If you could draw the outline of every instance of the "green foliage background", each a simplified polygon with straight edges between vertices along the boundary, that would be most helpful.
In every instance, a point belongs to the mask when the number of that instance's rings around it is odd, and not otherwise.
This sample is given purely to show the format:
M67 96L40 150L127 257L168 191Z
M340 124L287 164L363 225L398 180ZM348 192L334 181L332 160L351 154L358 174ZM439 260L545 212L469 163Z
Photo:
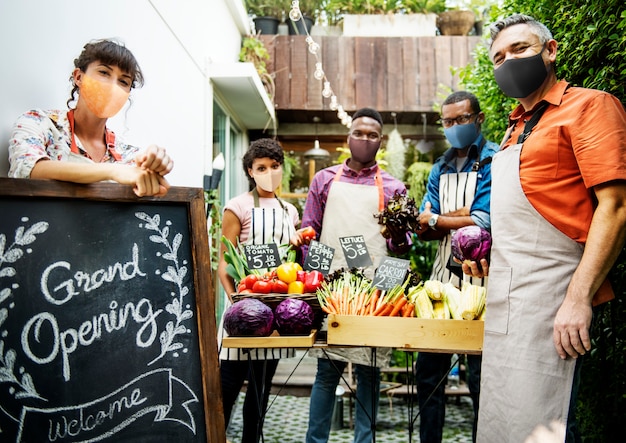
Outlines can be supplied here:
M584 0L504 0L501 9L493 8L490 14L491 20L518 12L530 15L547 25L558 43L557 66L558 77L574 85L604 90L617 96L624 105L626 98L626 3L622 0L606 0L599 2ZM616 293L616 300L596 308L592 331L593 351L583 359L582 378L577 407L577 415L585 443L622 441L626 432L626 341L626 248L618 259L609 276ZM462 82L466 89L476 94L487 117L483 130L488 139L501 140L506 128L507 116L516 104L514 100L504 96L498 88L493 77L491 64L486 46L479 46L475 53L475 62L460 71Z

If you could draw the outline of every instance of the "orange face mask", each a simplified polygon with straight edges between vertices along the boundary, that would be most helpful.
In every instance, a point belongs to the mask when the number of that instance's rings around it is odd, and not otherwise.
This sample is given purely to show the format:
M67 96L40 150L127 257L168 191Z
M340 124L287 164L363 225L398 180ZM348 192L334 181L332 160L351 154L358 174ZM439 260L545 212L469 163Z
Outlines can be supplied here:
M117 114L122 108L128 99L130 92L125 90L113 82L104 82L84 74L82 78L82 82L80 88L80 96L85 102L87 106L94 114L100 118L110 118Z

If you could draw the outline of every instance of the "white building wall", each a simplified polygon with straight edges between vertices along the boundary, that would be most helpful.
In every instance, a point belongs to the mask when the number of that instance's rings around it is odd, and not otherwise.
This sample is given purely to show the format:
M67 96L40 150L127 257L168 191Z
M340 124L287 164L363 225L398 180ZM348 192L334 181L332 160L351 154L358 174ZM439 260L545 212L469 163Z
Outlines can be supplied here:
M19 114L31 108L65 109L71 87L69 81L74 59L81 51L84 44L93 39L114 37L124 42L137 58L146 79L144 87L131 93L132 104L109 121L109 127L134 145L145 146L153 143L166 147L175 161L175 168L168 177L172 185L201 187L204 173L210 173L212 141L212 108L213 92L206 73L210 63L235 63L237 59L242 35L246 33L245 14L241 0L110 0L97 2L88 0L0 0L0 58L2 65L0 72L0 176L6 176L8 169L8 141L13 123Z

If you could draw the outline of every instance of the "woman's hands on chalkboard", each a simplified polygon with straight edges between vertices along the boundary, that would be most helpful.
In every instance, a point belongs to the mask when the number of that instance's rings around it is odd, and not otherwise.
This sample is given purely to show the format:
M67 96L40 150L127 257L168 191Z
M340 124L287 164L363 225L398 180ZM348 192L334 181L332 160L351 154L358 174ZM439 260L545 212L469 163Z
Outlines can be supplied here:
M155 172L162 176L164 176L172 170L174 165L173 160L170 158L165 149L156 145L150 145L144 150L138 153L135 157L135 163L139 168L150 170Z
M135 157L135 165L134 177L130 178L133 190L137 196L163 196L167 194L170 186L164 176L172 170L174 165L173 160L170 158L165 149L156 145L150 145L144 150L138 153Z
M149 196L162 196L166 195L170 187L169 183L166 179L156 172L148 169L143 169L138 166L126 165L119 165L118 163L112 172L113 176L113 180L121 184L129 185L133 187L133 191L138 197Z

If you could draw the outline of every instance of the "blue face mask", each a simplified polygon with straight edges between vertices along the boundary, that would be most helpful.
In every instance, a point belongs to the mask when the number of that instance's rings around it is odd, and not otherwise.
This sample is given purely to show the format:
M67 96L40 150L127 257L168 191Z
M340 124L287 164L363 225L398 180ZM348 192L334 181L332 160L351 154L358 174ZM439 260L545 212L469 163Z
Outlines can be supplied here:
M477 138L479 134L478 127L474 122L462 125L456 124L449 128L444 128L444 134L454 149L459 149L464 148L472 144Z

